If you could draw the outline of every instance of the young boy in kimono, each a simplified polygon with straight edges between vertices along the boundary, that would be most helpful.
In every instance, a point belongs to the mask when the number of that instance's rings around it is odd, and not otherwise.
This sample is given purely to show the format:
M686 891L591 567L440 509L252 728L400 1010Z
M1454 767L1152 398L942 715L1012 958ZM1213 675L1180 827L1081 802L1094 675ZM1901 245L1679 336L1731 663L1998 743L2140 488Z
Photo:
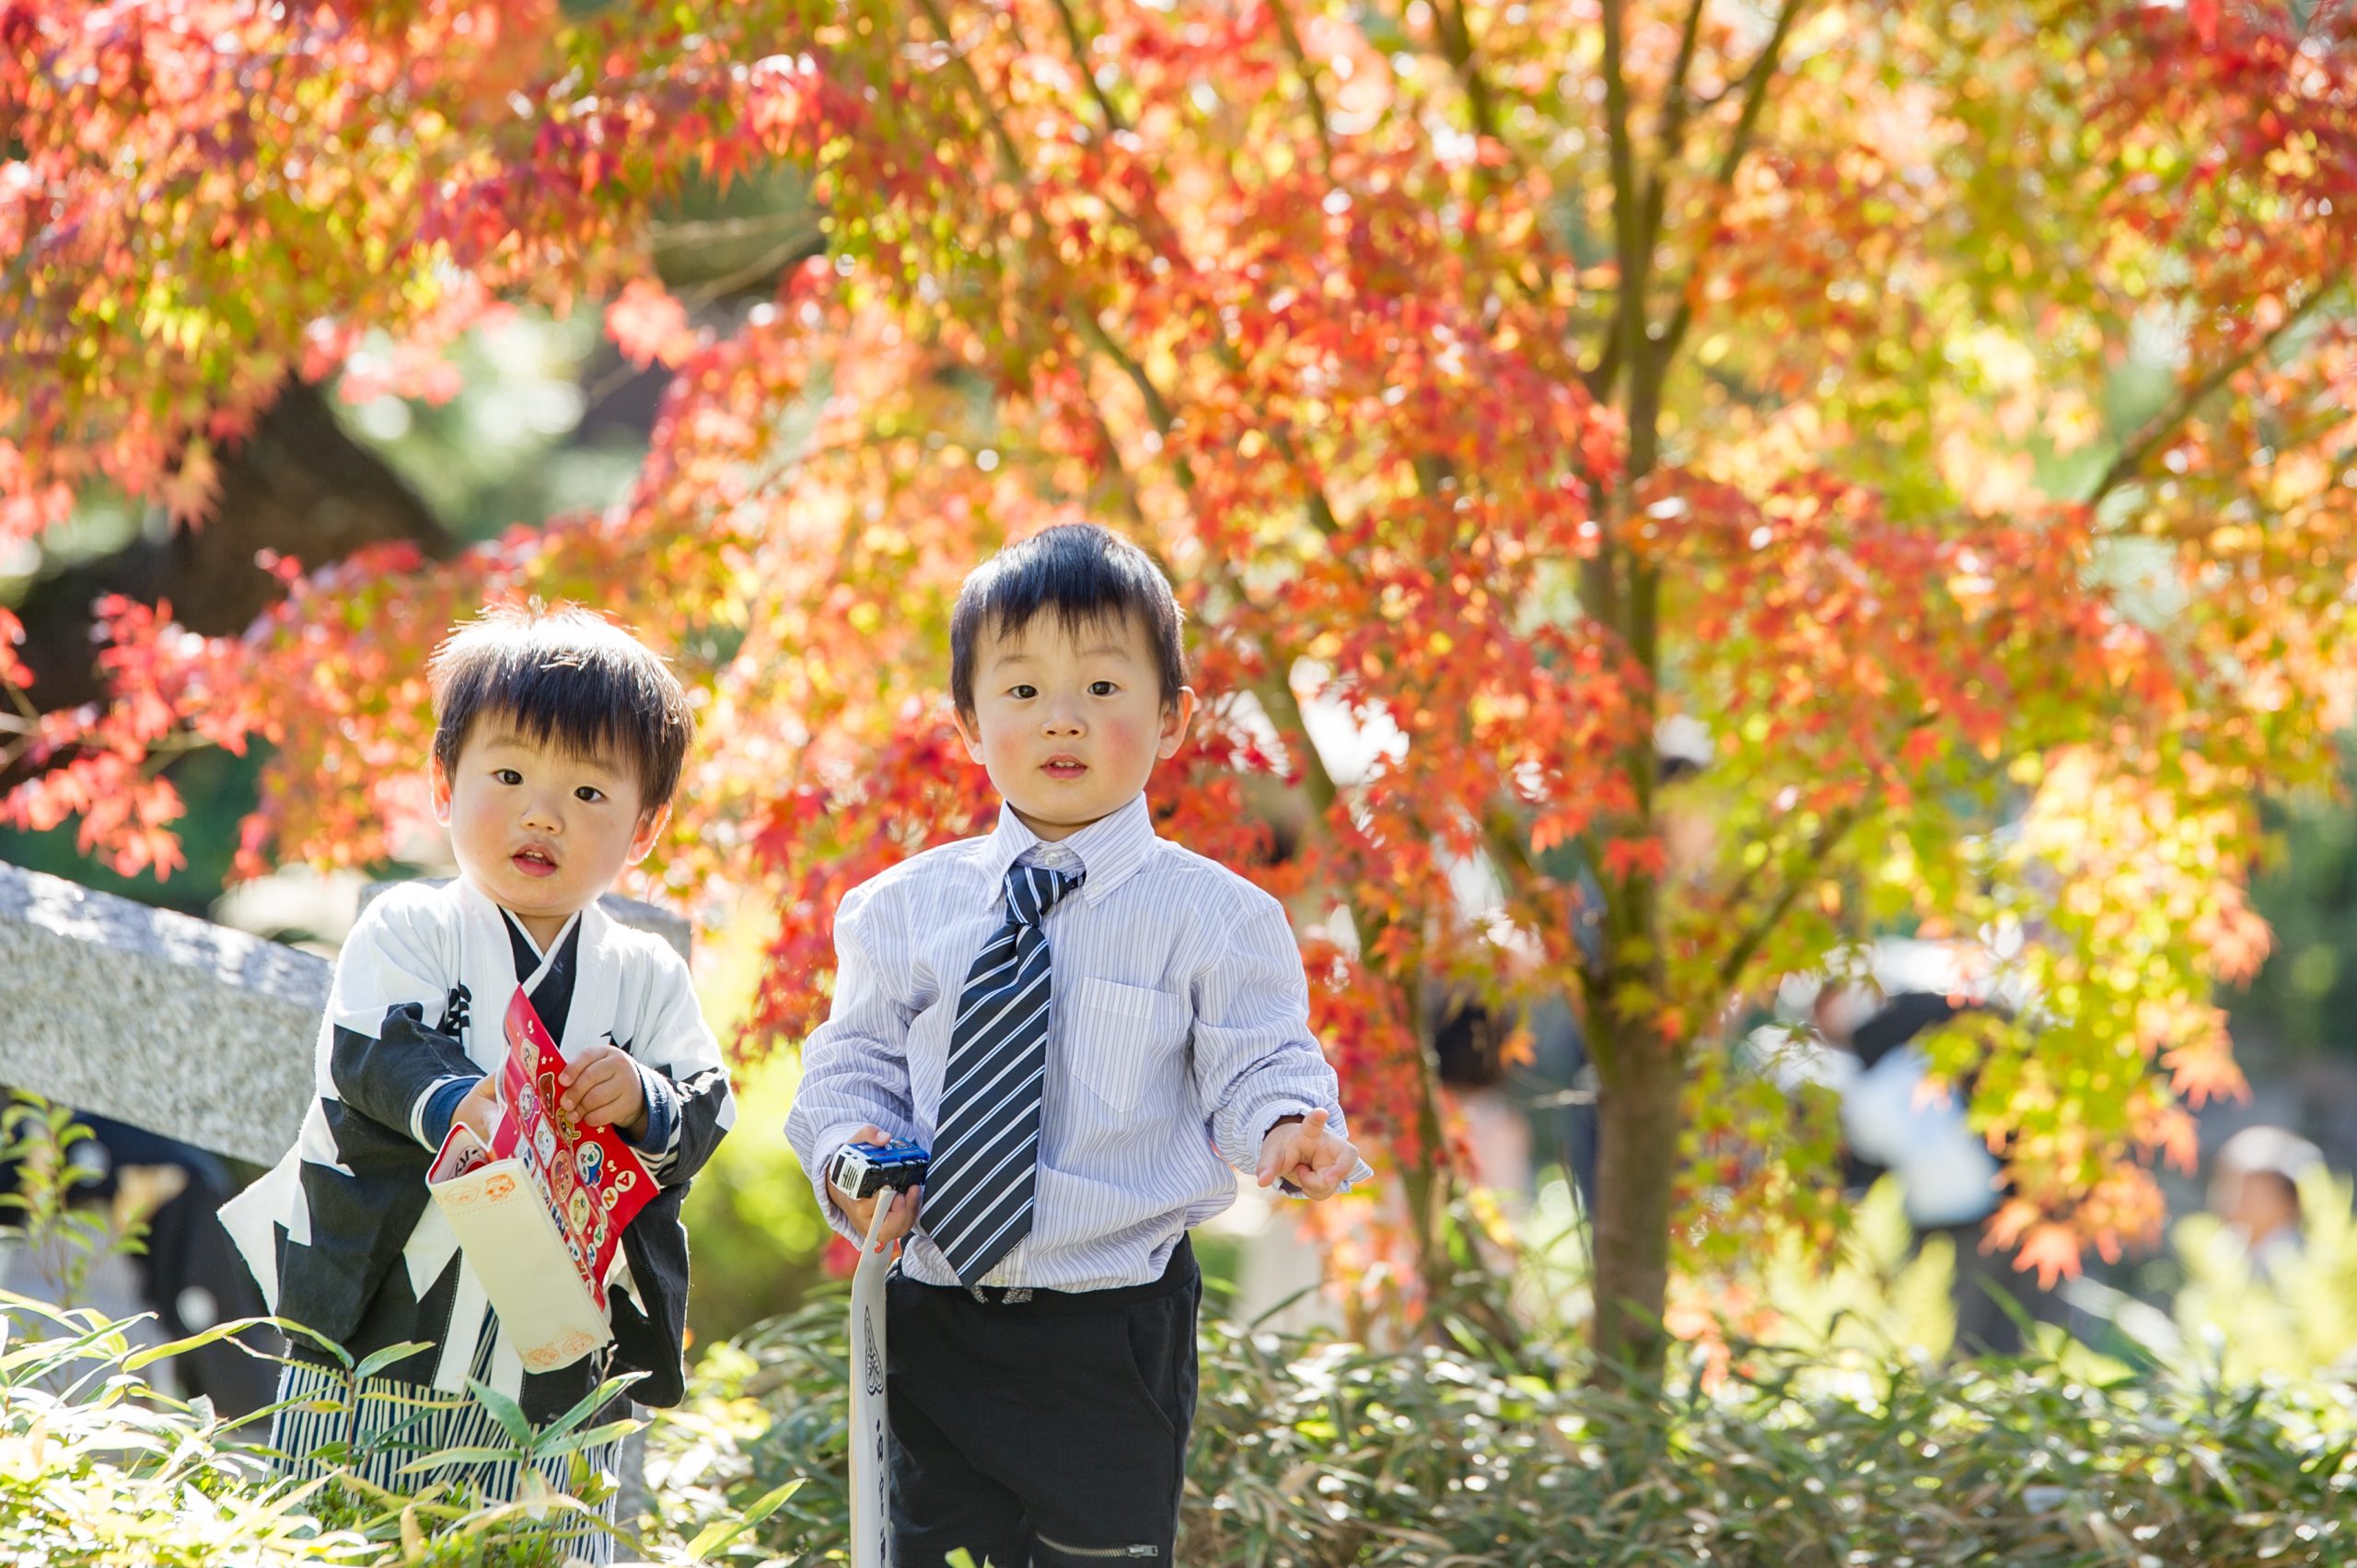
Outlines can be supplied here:
M809 1038L786 1132L833 1226L863 1243L884 1201L883 1239L907 1238L887 1289L892 1539L900 1568L936 1568L960 1547L978 1563L1083 1568L1112 1559L1171 1562L1197 1383L1195 1328L1202 1283L1186 1233L1235 1202L1237 1172L1314 1201L1372 1176L1346 1135L1335 1075L1310 1030L1304 963L1279 901L1237 874L1158 836L1144 789L1155 764L1178 750L1193 714L1172 589L1144 552L1094 525L1062 525L1010 546L968 577L950 620L951 682L958 733L1005 803L993 831L904 860L846 895L834 923L839 962L830 1019ZM841 1145L910 1137L932 1155L923 1192L856 1199L828 1179Z
M367 906L341 951L317 1052L317 1093L293 1152L223 1213L276 1313L341 1343L356 1361L407 1341L429 1345L364 1377L355 1401L323 1353L296 1336L279 1397L335 1401L282 1411L273 1438L293 1473L319 1474L313 1449L343 1441L366 1481L411 1491L435 1480L467 1482L484 1499L516 1496L522 1479L512 1463L394 1476L423 1453L506 1443L495 1422L463 1391L470 1376L516 1400L534 1422L551 1421L615 1373L646 1372L630 1397L656 1406L679 1400L688 1260L680 1198L734 1119L733 1100L714 1036L702 1019L683 959L660 937L618 925L597 903L622 870L648 854L666 824L693 726L686 693L660 658L586 610L496 610L454 632L429 665L437 722L431 760L432 804L448 830L459 877L444 886L397 886ZM527 1373L426 1186L425 1172L455 1121L487 1137L498 1114L493 1087L506 1048L501 1019L520 984L565 1057L561 1105L583 1122L616 1128L649 1167L657 1193L625 1228L609 1290L614 1342L603 1352L546 1373ZM595 1562L610 1555L605 1533L577 1528L571 1551ZM548 1462L546 1480L563 1490L571 1461ZM588 1453L593 1468L612 1463L607 1444Z

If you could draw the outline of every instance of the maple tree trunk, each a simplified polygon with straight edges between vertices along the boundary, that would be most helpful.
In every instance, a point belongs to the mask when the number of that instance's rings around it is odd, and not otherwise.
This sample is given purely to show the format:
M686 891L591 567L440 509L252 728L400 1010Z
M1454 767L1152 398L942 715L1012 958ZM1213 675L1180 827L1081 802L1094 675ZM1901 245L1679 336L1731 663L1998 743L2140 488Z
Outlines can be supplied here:
M1403 1163L1402 1172L1420 1281L1426 1302L1439 1303L1452 1292L1452 1271L1447 1230L1449 1207L1455 1183L1446 1157L1434 1060L1429 1051L1419 1051L1416 1069L1419 1076L1415 1161Z
M1684 1047L1665 1039L1655 1009L1663 993L1658 923L1659 889L1649 876L1636 871L1619 880L1608 896L1608 956L1600 987L1590 993L1599 1086L1593 1299L1596 1378L1606 1385L1657 1383L1664 1362L1672 1214L1683 1122ZM1640 672L1638 740L1625 748L1621 762L1634 796L1634 809L1615 830L1629 842L1648 842L1658 832L1653 796L1658 762L1653 732L1660 668L1660 574L1634 554L1605 555L1599 607ZM1629 461L1616 505L1615 537L1631 519L1637 485L1657 463L1660 392L1667 362L1642 331L1642 308L1623 312L1630 323ZM1652 999L1632 1006L1631 993Z
M271 550L316 568L378 542L411 540L431 556L447 555L459 543L404 480L382 458L350 436L337 420L321 389L291 377L246 437L224 444L218 457L218 494L209 516L41 578L17 608L26 633L18 655L36 676L28 696L42 712L72 706L103 697L90 638L93 602L105 594L121 594L147 604L168 599L180 624L204 635L235 635L284 594L283 585L255 562L258 552Z
M1664 1046L1641 1026L1614 1041L1613 1070L1602 1078L1598 1102L1598 1156L1594 1228L1595 1344L1598 1381L1649 1380L1661 1370L1666 1342L1663 1322L1668 1279L1671 1214L1681 1129L1684 1051Z
M1655 1009L1663 993L1658 923L1659 889L1651 877L1638 870L1606 882L1607 957L1589 987L1591 1041L1599 1084L1593 1271L1595 1376L1601 1385L1656 1382L1663 1365L1672 1216L1683 1116L1684 1048L1664 1039ZM1645 842L1658 831L1653 800L1657 766L1654 724L1660 664L1660 574L1631 552L1608 550L1588 566L1585 595L1593 613L1618 634L1639 674L1637 738L1620 755L1635 804L1613 832L1626 842ZM1629 323L1629 461L1612 508L1614 538L1631 522L1636 487L1657 463L1660 390L1666 357L1653 351L1642 331L1642 310L1623 311Z

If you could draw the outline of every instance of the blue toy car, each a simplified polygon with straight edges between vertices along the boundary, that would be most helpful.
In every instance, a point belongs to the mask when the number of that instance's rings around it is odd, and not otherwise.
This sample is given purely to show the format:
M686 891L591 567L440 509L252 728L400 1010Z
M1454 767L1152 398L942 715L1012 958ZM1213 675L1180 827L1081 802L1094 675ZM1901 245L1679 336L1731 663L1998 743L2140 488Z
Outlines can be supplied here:
M828 1178L838 1190L855 1199L865 1199L886 1188L900 1191L923 1183L929 1166L929 1154L909 1139L894 1139L883 1145L847 1144L835 1155Z

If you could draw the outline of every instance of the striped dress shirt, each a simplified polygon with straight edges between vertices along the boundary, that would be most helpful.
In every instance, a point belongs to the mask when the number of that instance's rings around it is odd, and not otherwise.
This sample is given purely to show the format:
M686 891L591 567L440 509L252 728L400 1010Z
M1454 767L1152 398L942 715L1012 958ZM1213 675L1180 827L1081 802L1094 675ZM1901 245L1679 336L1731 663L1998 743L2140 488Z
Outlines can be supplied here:
M1061 842L1043 842L1006 809L993 834L937 848L896 865L847 894L835 918L838 968L831 1016L804 1044L803 1075L785 1128L830 1225L860 1241L827 1195L823 1168L832 1153L865 1124L932 1148L959 995L974 958L1004 922L1004 874L1017 862L1086 874L1081 888L1054 905L1043 923L1051 950L1051 1006L1033 1228L982 1282L1070 1292L1131 1286L1158 1279L1182 1233L1234 1202L1237 1173L1255 1171L1263 1137L1282 1119L1324 1108L1345 1137L1336 1077L1309 1030L1305 970L1282 905L1243 877L1157 837L1144 795ZM958 1281L922 1225L900 1260L910 1278L943 1286Z

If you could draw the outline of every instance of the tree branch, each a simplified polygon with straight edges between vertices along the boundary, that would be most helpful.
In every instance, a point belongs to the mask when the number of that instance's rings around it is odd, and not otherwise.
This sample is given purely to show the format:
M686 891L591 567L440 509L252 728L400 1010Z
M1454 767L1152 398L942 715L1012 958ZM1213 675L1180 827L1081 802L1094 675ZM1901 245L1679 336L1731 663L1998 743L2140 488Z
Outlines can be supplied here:
M1104 447L1107 464L1110 470L1124 510L1133 524L1143 531L1148 521L1140 498L1136 482L1123 460L1116 436L1084 374L1080 378L1081 396L1086 400L1090 420Z
M185 629L207 636L237 636L285 594L284 585L255 564L258 552L270 551L316 568L385 541L412 542L428 558L448 557L460 542L401 473L344 427L324 390L290 374L242 437L218 446L218 500L204 526L137 536L120 550L64 566L31 583L16 607L23 637L14 653L37 677L29 693L39 708L52 711L105 700L110 686L95 664L93 601L117 593L147 605L168 599ZM12 782L0 773L0 794Z
M1668 184L1682 156L1686 121L1691 104L1684 90L1695 50L1705 0L1691 0L1682 29L1680 41L1665 99L1658 155L1647 180L1638 242L1649 274L1651 257L1659 241L1666 215ZM1613 336L1586 378L1591 395L1607 398L1625 356L1620 313L1616 308ZM1622 298L1629 294L1627 266L1624 261ZM1618 134L1629 135L1624 115ZM1620 200L1616 183L1616 218Z
M744 265L686 289L679 296L689 308L708 305L749 285L773 277L797 262L826 251L826 238L818 216L805 213L800 226Z
M1478 53L1465 14L1463 0L1434 0L1434 27L1445 55L1464 86L1476 134L1504 145L1498 125L1494 91L1478 63Z
M963 75L993 136L1004 176L1028 192L1022 158L998 112L996 104L966 52L958 48L953 32L936 0L917 0L920 6Z
M1280 427L1271 426L1266 432L1303 492L1305 510L1312 525L1323 539L1331 540L1341 530L1339 518L1320 483L1309 474L1289 433Z
M2169 404L2144 423L2127 441L2080 504L2093 508L2118 487L2133 478L2154 451L2170 440L2200 404L2235 376L2258 359L2334 291L2329 285L2317 288L2272 330L2181 388Z
M1646 205L1646 231L1648 246L1658 238L1666 207L1666 187L1672 171L1682 156L1685 126L1691 102L1684 89L1696 49L1705 0L1690 0L1665 99L1657 159L1648 184Z
M1053 0L1065 37L1074 55L1075 64L1088 87L1103 118L1109 134L1127 130L1127 124L1097 78L1091 64L1091 53L1067 0Z
M1110 359L1137 389L1158 435L1167 436L1175 424L1174 412L1140 362L1110 336L1091 312L1069 309L1064 312L1092 346Z
M1295 63L1297 75L1303 86L1321 151L1323 171L1329 180L1334 149L1328 114L1316 77L1316 69L1301 41L1285 0L1269 0L1270 11Z
M1329 810L1339 796L1339 789L1311 739L1297 699L1290 689L1289 675L1292 657L1281 659L1283 666L1253 688L1276 722L1299 735L1306 789L1320 813ZM1168 437L1176 425L1170 406L1141 364L1092 318L1083 318L1084 333L1136 386L1159 435ZM1272 438L1306 491L1306 505L1312 522L1324 537L1331 538L1340 527L1321 489L1301 470L1289 439L1279 430ZM1191 467L1182 457L1175 464L1181 488L1191 494L1196 485ZM1205 567L1215 579L1225 580L1225 574L1215 566ZM1226 584L1243 598L1241 588Z
M1617 309L1616 306L1616 331L1607 338L1596 366L1582 373L1582 381L1591 397L1600 402L1608 399L1610 388L1617 377L1620 361L1620 342L1617 332Z
M1290 684L1290 657L1282 661L1287 668L1272 668L1271 674L1253 688L1282 731L1299 735L1304 770L1304 786L1320 814L1330 811L1340 797L1340 790L1310 736L1300 703Z
M1791 31L1807 0L1782 0L1770 40L1746 76L1744 102L1728 144L1710 182L1707 207L1713 213L1723 207L1756 134L1759 120ZM1678 304L1668 325L1655 346L1656 357L1666 367L1692 323L1692 291L1712 252L1715 236L1707 234L1690 262L1678 293Z
M1322 538L1330 540L1341 531L1339 517L1319 482L1311 476L1289 430L1271 420L1262 429L1303 491L1305 508L1311 523ZM1215 351L1225 369L1239 377L1244 367L1233 346L1223 340L1215 343Z
M1839 808L1827 819L1810 842L1800 865L1765 911L1737 939L1720 966L1719 981L1722 990L1731 990L1746 966L1804 889L1810 874L1821 866L1828 853L1864 814L1861 807L1851 806Z
M1600 398L1608 398L1620 366L1635 361L1644 329L1646 254L1640 236L1641 212L1634 148L1630 125L1630 97L1624 61L1623 14L1625 0L1601 0L1602 52L1608 159L1612 190L1618 289L1608 347L1598 362L1601 385L1590 388Z
M1528 886L1544 876L1524 840L1522 829L1510 811L1503 807L1492 809L1481 824L1484 846L1502 873L1523 886L1525 902L1537 905L1540 902L1527 891ZM1571 966L1584 997L1592 1001L1595 978L1574 934L1573 940L1576 961ZM1582 843L1593 872L1595 845L1584 838ZM1585 904L1583 890L1574 885L1569 891Z

